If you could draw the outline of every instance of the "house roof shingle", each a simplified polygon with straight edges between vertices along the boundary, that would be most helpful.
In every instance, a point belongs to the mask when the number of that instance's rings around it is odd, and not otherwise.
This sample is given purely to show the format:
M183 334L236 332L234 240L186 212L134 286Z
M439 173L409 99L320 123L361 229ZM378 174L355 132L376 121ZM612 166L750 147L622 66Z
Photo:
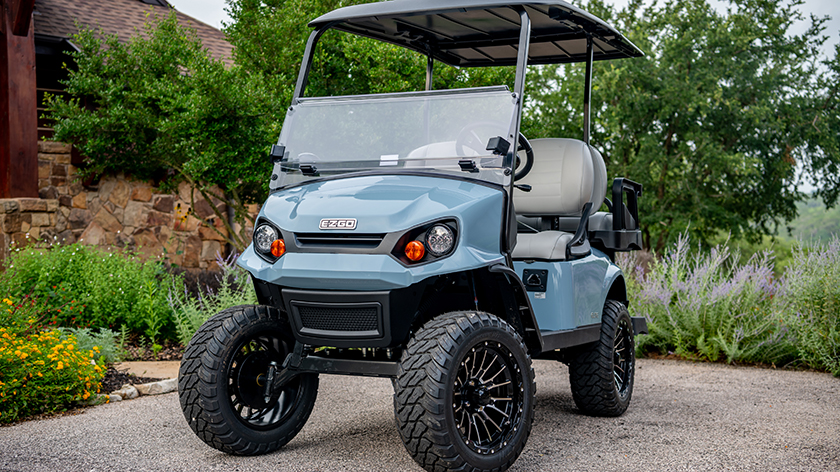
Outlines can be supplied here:
M137 0L36 0L33 21L35 34L64 38L71 38L78 30L75 21L92 28L101 27L106 34L117 34L122 42L137 34L135 29L142 30L148 12L152 11L162 15L168 14L169 7L165 1ZM233 46L226 40L224 33L217 29L176 10L176 14L180 24L188 26L195 30L203 45L214 58L231 63Z

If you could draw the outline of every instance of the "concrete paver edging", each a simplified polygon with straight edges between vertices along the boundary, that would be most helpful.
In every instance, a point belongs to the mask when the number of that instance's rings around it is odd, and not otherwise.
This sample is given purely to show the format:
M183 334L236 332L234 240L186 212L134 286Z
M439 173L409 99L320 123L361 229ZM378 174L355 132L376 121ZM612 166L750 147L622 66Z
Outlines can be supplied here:
M131 374L138 376L157 378L165 378L163 380L137 385L124 384L120 389L108 394L99 394L91 403L95 404L113 402L138 398L139 396L164 394L177 391L177 375L180 361L138 361L118 363L113 366L120 371L127 371Z

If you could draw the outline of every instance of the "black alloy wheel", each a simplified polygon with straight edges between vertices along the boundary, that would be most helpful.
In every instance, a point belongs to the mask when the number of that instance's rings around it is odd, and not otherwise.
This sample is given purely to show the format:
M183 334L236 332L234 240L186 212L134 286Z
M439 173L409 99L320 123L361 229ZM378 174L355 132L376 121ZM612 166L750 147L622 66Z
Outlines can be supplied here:
M633 329L629 320L624 318L620 318L618 324L614 337L613 348L613 373L616 390L619 395L627 395L627 389L631 387L633 362L632 356L629 351L633 343Z
M228 371L228 391L232 408L237 412L240 420L251 428L262 430L272 429L288 419L301 394L300 379L296 377L278 389L267 388L268 379L278 372L286 356L293 348L276 333L262 333L243 341L235 351L231 367Z
M454 400L452 406L458 429L465 444L478 454L492 454L509 443L516 429L521 423L521 410L517 407L521 404L524 389L521 370L512 359L512 353L502 343L485 341L479 343L470 350L466 358L460 364L454 383Z

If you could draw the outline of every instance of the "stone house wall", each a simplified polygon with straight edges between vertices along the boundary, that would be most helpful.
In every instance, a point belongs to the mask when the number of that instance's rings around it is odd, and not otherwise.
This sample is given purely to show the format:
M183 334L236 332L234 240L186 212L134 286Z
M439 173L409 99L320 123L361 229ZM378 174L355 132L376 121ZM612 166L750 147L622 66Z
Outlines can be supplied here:
M176 193L164 193L148 182L138 181L122 175L104 177L93 185L83 185L77 175L77 170L71 163L71 146L59 142L39 141L39 198L0 199L0 261L8 256L11 244L18 246L40 240L66 243L81 242L89 245L128 247L147 257L162 257L172 264L188 269L213 269L217 253L226 254L224 222L217 217L210 204L197 193L193 199L188 185L181 183ZM221 201L214 201L223 216L227 210ZM259 211L258 205L252 205L249 210L253 216Z

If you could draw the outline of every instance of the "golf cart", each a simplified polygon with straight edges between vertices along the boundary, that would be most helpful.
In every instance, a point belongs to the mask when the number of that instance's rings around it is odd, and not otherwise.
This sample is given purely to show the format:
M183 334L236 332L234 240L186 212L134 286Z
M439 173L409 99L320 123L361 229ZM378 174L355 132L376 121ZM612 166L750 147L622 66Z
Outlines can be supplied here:
M407 451L426 470L505 470L517 459L529 436L534 410L535 381L530 359L547 358L568 363L574 403L587 415L620 416L630 403L634 378L634 335L646 331L645 320L629 317L624 277L614 261L616 252L642 248L637 205L642 187L627 179L614 179L608 200L605 160L589 143L589 102L593 61L642 56L639 49L599 18L559 0L395 0L340 8L314 20L293 96L277 144L272 147L270 194L256 220L253 241L237 262L252 274L259 305L233 307L210 317L188 344L179 373L179 399L190 428L208 445L230 454L252 455L273 452L290 441L303 428L315 403L320 373L392 378L396 421ZM333 97L304 96L317 41L329 28L403 46L428 57L425 91ZM586 62L584 139L528 139L519 133L527 65ZM434 62L460 67L516 66L514 90L501 86L434 91Z

